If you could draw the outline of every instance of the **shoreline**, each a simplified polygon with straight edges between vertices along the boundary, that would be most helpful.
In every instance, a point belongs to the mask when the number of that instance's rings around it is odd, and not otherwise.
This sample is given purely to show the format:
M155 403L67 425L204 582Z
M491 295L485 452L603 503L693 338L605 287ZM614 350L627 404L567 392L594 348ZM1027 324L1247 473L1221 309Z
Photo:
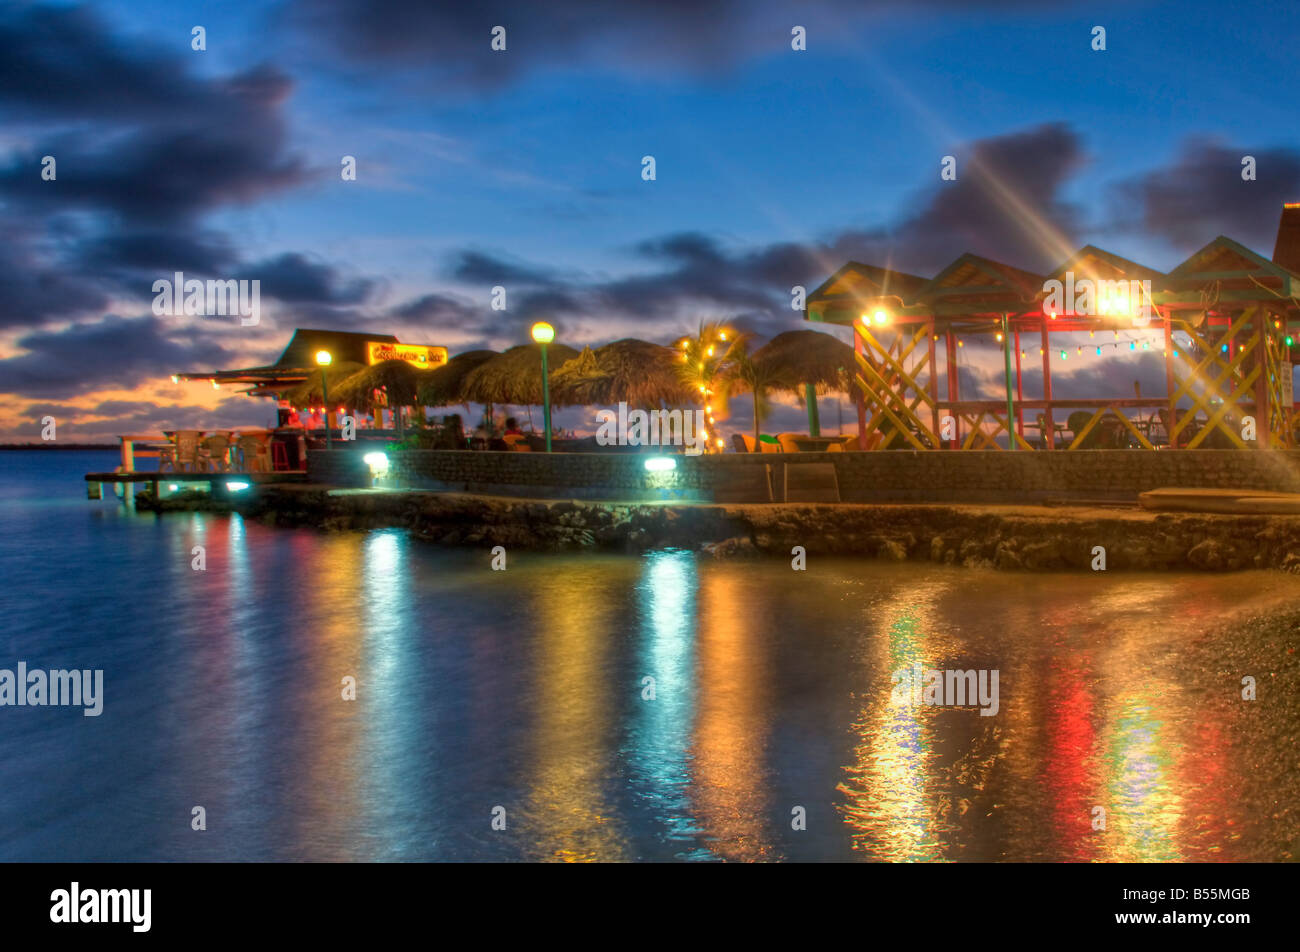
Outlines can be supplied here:
M525 498L417 490L342 489L316 484L263 484L247 497L214 498L188 492L156 501L145 492L135 496L138 510L163 513L177 511L235 512L268 525L343 530L404 527L417 537L446 545L495 545L545 551L590 550L637 552L666 547L689 548L720 558L751 556L791 557L797 545L807 553L899 562L917 562L1014 571L1098 571L1103 558L1105 571L1227 571L1268 568L1300 574L1300 516L1235 515L1066 507L960 504L779 503L763 504L608 502Z

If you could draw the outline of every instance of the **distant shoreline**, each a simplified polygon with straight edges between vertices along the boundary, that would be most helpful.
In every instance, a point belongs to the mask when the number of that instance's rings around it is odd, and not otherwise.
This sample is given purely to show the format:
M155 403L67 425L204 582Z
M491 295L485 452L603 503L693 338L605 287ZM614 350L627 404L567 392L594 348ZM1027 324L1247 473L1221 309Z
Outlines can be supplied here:
M69 443L61 443L54 441L48 442L26 443L6 443L0 444L0 451L5 450L115 450L119 448L117 444Z

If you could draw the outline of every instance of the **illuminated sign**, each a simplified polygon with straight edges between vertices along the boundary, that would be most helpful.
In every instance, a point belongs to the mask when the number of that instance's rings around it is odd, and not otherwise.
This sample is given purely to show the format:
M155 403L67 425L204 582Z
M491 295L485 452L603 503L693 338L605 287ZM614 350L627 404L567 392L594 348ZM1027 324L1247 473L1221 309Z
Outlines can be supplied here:
M446 364L449 355L446 347L435 347L384 342L367 342L368 363L372 365L388 360L402 360L422 369L432 369Z

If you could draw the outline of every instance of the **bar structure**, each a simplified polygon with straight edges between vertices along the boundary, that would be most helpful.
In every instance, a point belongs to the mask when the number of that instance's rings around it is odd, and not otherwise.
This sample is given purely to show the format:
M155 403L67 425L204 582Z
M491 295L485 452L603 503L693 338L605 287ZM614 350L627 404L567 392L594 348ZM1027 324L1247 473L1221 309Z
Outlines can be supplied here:
M1295 329L1300 318L1300 220L1300 204L1285 206L1272 261L1221 235L1165 274L1089 245L1076 252L1050 274L1041 275L973 254L965 254L931 278L849 261L808 297L804 319L852 327L857 367L855 381L860 449L910 449L1275 448L1294 446L1292 368ZM1143 348L1163 353L1165 393L1144 395L1136 381L1133 395L1055 396L1052 369L1082 351L1120 346L1137 351L1139 334ZM1007 392L964 398L962 371L976 344L999 346L997 369ZM1041 396L1025 396L1024 376L1036 356L1041 364ZM1088 341L1062 347L1060 335L1086 333Z

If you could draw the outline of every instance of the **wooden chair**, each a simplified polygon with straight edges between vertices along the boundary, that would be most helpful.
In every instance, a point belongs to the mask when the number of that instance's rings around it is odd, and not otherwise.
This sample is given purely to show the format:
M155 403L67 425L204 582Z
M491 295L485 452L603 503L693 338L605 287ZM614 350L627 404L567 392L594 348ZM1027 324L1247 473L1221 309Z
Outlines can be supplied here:
M174 462L175 467L181 471L188 472L198 471L200 467L199 452L199 431L183 430L176 433L175 441Z
M175 471L177 463L176 458L176 446L174 442L169 442L167 445L158 447L158 472Z
M509 451L524 452L531 452L532 448L524 434L507 434L502 438Z
M237 445L238 451L241 462L241 471L250 473L257 472L269 472L271 467L269 441L258 436L244 435L238 438Z
M744 453L749 452L753 441L749 441L742 433L732 433L732 450L738 453Z
M228 434L220 433L208 436L201 443L199 454L200 460L207 471L224 472L230 470L226 456L231 444Z

